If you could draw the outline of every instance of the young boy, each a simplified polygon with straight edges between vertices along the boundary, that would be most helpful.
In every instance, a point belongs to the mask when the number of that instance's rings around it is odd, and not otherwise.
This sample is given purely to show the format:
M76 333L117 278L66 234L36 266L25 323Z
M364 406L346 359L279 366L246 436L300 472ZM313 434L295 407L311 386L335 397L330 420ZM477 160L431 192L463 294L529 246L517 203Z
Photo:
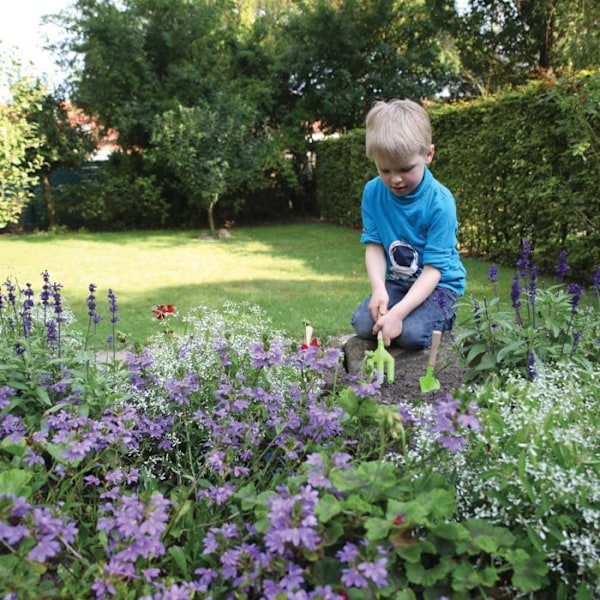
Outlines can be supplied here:
M418 104L409 100L395 100L388 102L376 102L366 117L366 154L376 165L379 175L365 185L362 201L363 230L360 241L366 246L365 261L372 293L355 311L350 321L358 337L373 340L381 330L386 347L392 343L407 349L422 349L431 345L432 330L450 331L455 319L455 300L464 293L466 273L457 250L457 221L455 200L451 192L434 178L428 167L434 155L430 120L425 110Z

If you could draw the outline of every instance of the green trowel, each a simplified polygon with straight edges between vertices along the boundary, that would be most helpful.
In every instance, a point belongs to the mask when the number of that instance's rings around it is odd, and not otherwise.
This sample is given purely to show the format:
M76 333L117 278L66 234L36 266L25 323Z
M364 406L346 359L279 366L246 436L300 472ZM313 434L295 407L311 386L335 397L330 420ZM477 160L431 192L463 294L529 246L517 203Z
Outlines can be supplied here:
M432 339L426 375L419 378L421 392L424 393L440 389L440 383L438 379L434 377L434 370L442 334L441 331L434 330L432 333Z

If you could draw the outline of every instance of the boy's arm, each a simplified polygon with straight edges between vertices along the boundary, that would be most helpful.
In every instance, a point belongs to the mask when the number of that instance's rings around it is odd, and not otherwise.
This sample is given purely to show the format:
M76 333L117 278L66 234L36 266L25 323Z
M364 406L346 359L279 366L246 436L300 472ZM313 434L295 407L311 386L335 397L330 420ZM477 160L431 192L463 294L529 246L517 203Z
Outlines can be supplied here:
M422 272L401 301L396 304L387 314L384 313L376 322L373 332L375 335L382 329L385 345L389 345L391 340L399 336L402 332L403 320L407 316L427 299L435 289L441 277L441 272L437 269L429 265L424 265Z
M387 268L387 262L384 249L381 245L373 243L366 243L365 260L368 278L371 286L371 297L368 308L374 320L377 321L379 317L386 314L389 298L385 284Z

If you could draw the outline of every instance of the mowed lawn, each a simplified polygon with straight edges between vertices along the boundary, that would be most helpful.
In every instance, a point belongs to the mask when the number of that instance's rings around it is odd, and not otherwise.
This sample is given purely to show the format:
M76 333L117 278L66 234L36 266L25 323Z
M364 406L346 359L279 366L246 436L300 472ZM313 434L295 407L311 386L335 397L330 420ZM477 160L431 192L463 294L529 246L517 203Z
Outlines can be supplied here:
M64 302L75 314L78 328L85 332L88 320L86 300L90 282L97 286L97 310L104 318L99 327L99 339L111 333L107 294L111 288L117 299L119 322L116 329L130 342L142 342L160 326L151 311L157 304L173 304L180 316L201 305L216 310L226 302L247 302L261 307L276 328L298 338L302 337L305 322L309 322L319 337L351 333L349 318L355 307L369 292L359 231L322 223L300 224L234 228L227 239L200 239L197 231L167 231L111 233L76 233L57 235L0 235L0 284L4 293L7 278L21 287L30 282L38 294L42 284L41 273L47 269L53 282L61 284ZM465 258L470 293L491 295L486 273L490 263ZM501 288L509 289L514 269L500 269L499 280ZM171 325L183 331L183 325L175 321Z

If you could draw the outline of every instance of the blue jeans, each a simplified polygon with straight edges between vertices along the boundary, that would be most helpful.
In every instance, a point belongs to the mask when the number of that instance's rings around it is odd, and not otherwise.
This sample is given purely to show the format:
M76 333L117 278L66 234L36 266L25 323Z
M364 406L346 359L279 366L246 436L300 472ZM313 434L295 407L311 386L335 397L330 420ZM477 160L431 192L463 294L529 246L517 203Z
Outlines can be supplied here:
M392 341L392 343L404 348L417 350L426 348L431 345L432 330L448 331L452 329L456 317L455 306L457 294L449 289L437 287L427 299L404 319L402 332L400 336ZM376 339L372 332L374 321L368 308L370 296L361 303L352 316L351 324L358 336L367 339ZM386 281L386 287L389 297L388 310L400 301L411 287L413 281Z

